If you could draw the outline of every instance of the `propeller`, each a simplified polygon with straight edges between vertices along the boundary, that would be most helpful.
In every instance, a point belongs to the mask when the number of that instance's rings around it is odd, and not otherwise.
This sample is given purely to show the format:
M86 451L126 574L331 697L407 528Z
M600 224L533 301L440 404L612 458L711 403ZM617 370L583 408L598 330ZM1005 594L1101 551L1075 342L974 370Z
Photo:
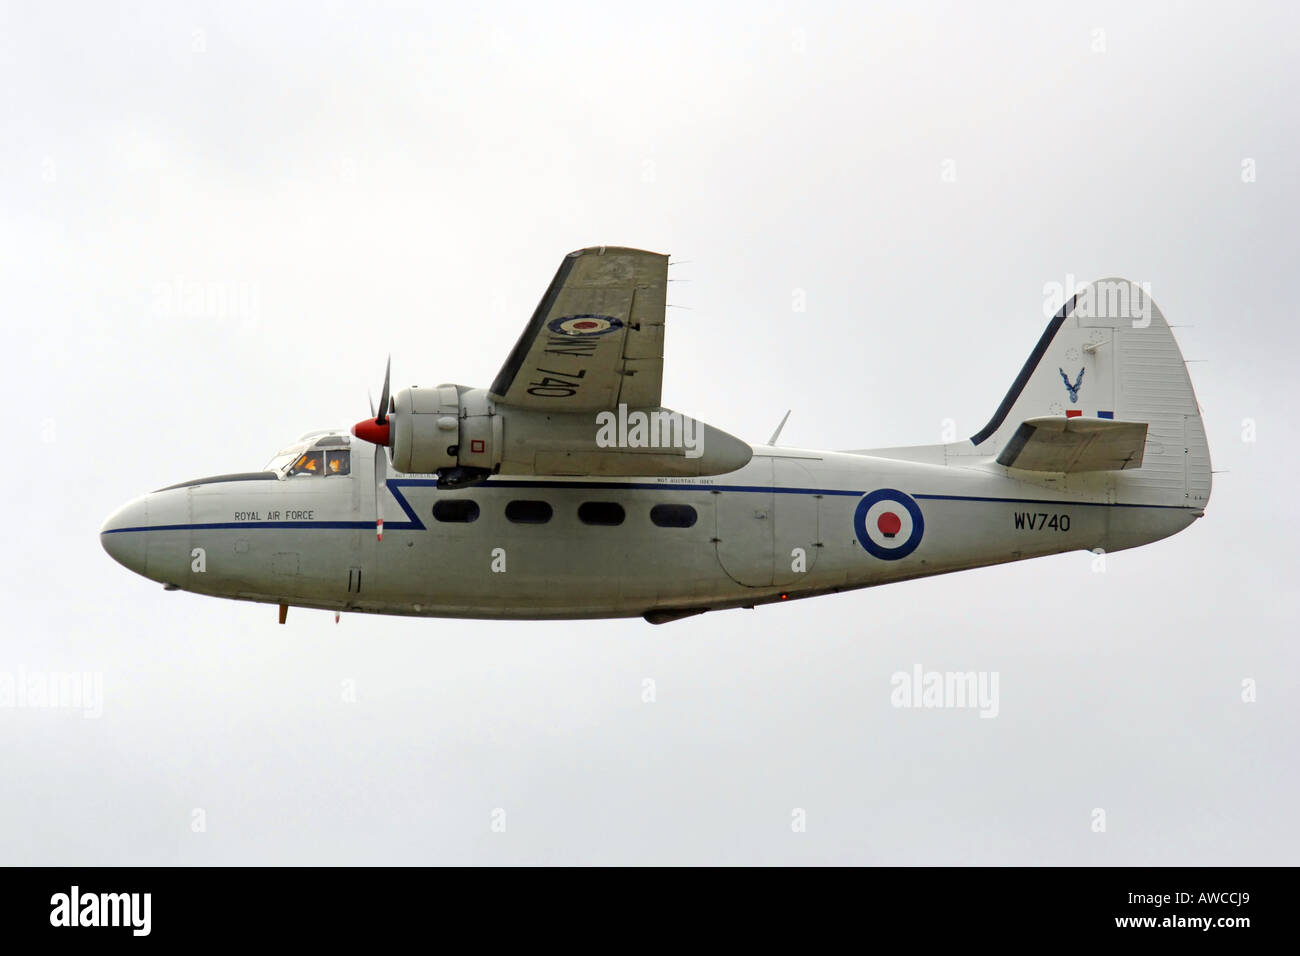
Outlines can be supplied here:
M364 420L353 426L352 433L355 437L376 445L374 461L374 477L377 541L382 542L383 532L383 492L385 484L390 440L390 429L389 422L390 398L391 356L389 356L377 414L372 401L370 408L372 418Z

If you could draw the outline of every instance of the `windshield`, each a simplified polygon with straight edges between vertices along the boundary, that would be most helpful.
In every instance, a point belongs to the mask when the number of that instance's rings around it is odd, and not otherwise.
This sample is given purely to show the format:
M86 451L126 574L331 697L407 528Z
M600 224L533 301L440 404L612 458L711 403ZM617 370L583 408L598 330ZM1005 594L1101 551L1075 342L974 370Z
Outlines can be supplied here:
M338 434L326 434L307 441L300 441L279 451L267 464L264 470L276 472L282 476L291 477L300 475L315 476L345 476L350 474L350 436Z
M305 442L300 442L278 452L266 465L264 470L282 473L289 467L309 448L309 444Z

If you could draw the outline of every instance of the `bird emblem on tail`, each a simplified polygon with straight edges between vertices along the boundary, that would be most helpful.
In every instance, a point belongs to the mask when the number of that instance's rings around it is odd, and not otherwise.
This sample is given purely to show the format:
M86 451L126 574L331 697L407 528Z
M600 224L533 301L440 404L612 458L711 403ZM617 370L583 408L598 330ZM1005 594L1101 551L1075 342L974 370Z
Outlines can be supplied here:
M1058 367L1059 372L1069 393L1071 403L1077 403L1078 399L1078 392L1081 385L1085 369L1081 368L1077 378L1072 385L1070 379L1063 369Z

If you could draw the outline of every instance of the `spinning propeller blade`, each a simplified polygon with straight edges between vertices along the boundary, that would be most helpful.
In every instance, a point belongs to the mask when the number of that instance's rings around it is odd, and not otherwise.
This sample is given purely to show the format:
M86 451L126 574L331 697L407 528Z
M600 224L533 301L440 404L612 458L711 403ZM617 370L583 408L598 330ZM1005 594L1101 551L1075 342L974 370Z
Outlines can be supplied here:
M375 445L374 476L376 527L377 540L381 542L383 535L383 493L385 488L388 448L390 441L389 421L391 365L391 355L387 361L384 381L377 413L372 401L370 407L372 418L358 422L352 429L352 435Z

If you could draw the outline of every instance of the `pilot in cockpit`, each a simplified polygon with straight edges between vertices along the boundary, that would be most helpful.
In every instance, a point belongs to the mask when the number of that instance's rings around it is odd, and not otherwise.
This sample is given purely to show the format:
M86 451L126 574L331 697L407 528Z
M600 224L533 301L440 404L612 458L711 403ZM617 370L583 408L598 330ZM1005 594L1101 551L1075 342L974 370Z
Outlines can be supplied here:
M310 444L303 443L280 452L268 465L266 470L278 472L286 477L309 476L350 476L350 450L348 437L330 434L322 437Z
M319 475L324 474L323 460L325 452L317 450L313 450L304 453L295 461L289 472L290 476L305 474L310 475Z
M350 450L327 450L325 454L325 475L348 475L350 471Z

